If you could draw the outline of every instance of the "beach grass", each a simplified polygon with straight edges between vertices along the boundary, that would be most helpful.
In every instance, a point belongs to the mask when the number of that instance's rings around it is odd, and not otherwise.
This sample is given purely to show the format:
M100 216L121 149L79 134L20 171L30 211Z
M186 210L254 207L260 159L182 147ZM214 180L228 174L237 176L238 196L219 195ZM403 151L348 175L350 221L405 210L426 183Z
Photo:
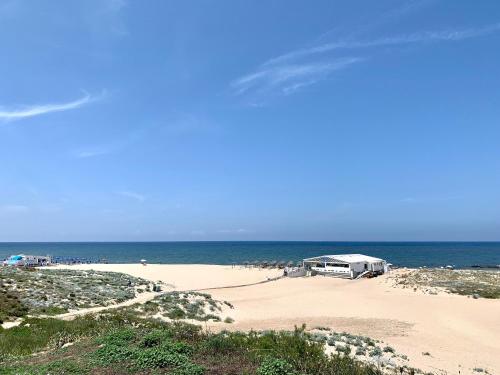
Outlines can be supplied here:
M380 369L346 356L324 354L323 344L312 341L303 327L291 332L230 332L212 333L203 331L201 327L181 322L164 322L157 320L140 318L126 311L114 311L100 316L89 315L66 321L49 318L28 318L19 326L0 332L0 374L75 374L164 373L181 375L222 374L258 374L262 375L327 374L380 375Z
M138 304L133 307L135 311L140 312L142 316L151 317L158 314L166 318L173 320L179 320L214 321L222 321L221 315L224 309L231 309L235 308L228 301L219 301L212 298L209 294L196 292L180 292L175 291L162 294L144 304Z
M417 269L401 274L394 277L396 285L423 291L431 294L435 294L437 290L444 290L450 293L462 295L492 299L496 299L500 298L500 271L474 270L458 270L436 269Z
M22 303L17 294L9 291L5 289L0 286L0 325L5 321L10 320L14 318L18 318L26 315L29 309Z
M107 272L55 269L33 269L6 267L0 267L0 320L5 321L14 319L27 314L34 315L54 315L80 309L115 304L134 298L138 290L150 287L150 282L143 279L116 272Z

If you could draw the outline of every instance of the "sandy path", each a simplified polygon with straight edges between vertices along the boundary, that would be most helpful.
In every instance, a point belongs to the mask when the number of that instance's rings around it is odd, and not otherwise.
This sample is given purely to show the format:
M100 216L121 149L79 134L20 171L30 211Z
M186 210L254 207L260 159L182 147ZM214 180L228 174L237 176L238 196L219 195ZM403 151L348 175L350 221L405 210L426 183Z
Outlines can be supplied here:
M71 311L67 313L55 315L56 316L48 316L42 315L37 317L46 318L56 318L66 320L71 320L79 316L100 312L104 311L133 305L137 303L144 303L153 299L153 298L162 293L150 292L146 292L139 294L134 298L114 305L102 306Z

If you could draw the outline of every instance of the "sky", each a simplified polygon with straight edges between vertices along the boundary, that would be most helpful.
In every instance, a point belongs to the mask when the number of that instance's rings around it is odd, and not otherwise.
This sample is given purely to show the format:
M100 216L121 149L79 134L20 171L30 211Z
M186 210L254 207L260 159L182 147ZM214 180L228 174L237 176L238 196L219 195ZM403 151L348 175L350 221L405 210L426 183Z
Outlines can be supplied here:
M473 1L405 0L358 1L230 0L135 1L131 0L42 1L0 0L0 241L140 241L215 240L491 241L500 240L500 3L496 0Z

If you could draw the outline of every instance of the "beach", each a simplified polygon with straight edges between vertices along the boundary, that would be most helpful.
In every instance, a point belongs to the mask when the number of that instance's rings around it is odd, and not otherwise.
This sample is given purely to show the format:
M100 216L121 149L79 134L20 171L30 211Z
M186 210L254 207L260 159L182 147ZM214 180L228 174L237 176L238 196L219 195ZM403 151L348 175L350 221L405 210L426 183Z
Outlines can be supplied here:
M283 278L273 281L269 280L281 275L283 270L250 268L238 266L200 265L118 264L92 264L88 265L58 266L56 268L87 269L121 272L156 282L161 280L168 290L184 291L189 290L206 291L216 299L230 302L235 308L231 313L235 323L228 325L213 322L207 325L208 329L255 330L279 329L290 330L305 323L309 328L327 327L335 331L367 336L380 340L409 357L409 365L430 372L455 374L472 373L474 369L483 369L492 374L499 373L500 366L500 299L473 298L441 292L429 294L393 285L390 274L371 279L351 280L320 276L301 278Z

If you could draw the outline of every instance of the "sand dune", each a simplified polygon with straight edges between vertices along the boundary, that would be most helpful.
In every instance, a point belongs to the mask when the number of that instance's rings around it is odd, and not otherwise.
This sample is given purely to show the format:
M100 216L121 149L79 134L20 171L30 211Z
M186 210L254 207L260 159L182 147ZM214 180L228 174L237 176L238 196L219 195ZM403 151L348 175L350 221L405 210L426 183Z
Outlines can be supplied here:
M408 355L411 365L427 371L460 374L472 373L474 368L483 368L494 374L500 373L500 300L475 299L450 294L427 295L407 289L390 287L385 276L374 279L348 280L317 276L308 278L284 279L268 283L235 288L216 289L210 291L214 298L231 302L236 307L231 316L236 320L230 328L243 330L258 329L292 329L295 325L326 326L338 331L345 331L379 339L396 348L398 352ZM246 269L239 267L207 265L99 265L70 266L74 268L93 268L98 270L122 272L152 280L159 280L174 285L177 290L200 289L256 283L279 275L281 271L271 270Z

